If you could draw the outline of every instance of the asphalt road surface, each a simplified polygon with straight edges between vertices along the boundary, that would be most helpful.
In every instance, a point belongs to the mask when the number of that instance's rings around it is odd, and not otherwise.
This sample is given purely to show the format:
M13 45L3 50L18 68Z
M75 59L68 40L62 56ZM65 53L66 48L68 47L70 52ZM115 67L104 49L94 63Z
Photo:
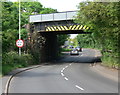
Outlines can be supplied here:
M67 55L65 56L55 63L53 64L47 65L37 68L23 72L17 75L12 80L10 86L9 93L118 93L118 83L101 75L96 72L93 72L90 68L90 64L95 60L94 55L95 57L95 53L93 50L89 49L84 49L83 52L80 52L79 56L72 56L68 54L70 53L64 53Z

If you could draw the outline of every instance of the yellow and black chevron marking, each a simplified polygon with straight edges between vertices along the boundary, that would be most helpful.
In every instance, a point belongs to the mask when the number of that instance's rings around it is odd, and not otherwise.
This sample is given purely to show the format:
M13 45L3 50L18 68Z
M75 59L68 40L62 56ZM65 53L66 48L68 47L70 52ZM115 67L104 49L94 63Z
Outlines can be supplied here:
M80 25L71 25L69 26L52 26L48 27L50 26L46 27L46 31L59 31L72 30L86 30L91 29L85 25L86 26Z

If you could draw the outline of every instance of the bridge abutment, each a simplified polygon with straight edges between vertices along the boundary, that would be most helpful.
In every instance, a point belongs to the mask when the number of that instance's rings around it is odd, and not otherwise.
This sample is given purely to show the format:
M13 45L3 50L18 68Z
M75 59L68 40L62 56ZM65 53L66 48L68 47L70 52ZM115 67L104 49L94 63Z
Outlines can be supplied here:
M57 50L58 52L57 47L57 35L54 33L41 33L40 35L45 38L45 43L43 47L41 49L41 57L40 58L41 62L48 62L56 59L57 57L57 52L58 54Z

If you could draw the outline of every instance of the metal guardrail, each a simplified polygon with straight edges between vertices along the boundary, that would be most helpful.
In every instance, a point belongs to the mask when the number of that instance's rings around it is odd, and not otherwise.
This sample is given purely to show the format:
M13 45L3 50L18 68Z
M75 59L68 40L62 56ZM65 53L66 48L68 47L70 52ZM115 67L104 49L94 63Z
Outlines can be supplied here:
M61 12L57 13L45 14L31 15L29 17L29 21L30 23L35 22L41 22L54 21L66 20L70 20L74 18L76 16L77 12L78 11L68 11L66 12Z

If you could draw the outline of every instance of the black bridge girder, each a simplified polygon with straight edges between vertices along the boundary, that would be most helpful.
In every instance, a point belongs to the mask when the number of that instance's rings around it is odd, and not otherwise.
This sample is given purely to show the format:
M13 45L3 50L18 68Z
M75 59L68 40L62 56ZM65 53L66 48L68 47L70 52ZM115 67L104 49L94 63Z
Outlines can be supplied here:
M46 29L46 27L55 26L65 26L63 25L67 26L72 25L74 24L75 26L75 24L78 25L75 23L71 20L64 20L62 21L54 21L44 22L40 22L34 23L34 27L35 31L45 31Z
M49 31L42 31L38 33L43 33L47 34L51 33L58 34L91 34L93 32L85 32L82 30L67 30L63 31L51 31L53 32Z

